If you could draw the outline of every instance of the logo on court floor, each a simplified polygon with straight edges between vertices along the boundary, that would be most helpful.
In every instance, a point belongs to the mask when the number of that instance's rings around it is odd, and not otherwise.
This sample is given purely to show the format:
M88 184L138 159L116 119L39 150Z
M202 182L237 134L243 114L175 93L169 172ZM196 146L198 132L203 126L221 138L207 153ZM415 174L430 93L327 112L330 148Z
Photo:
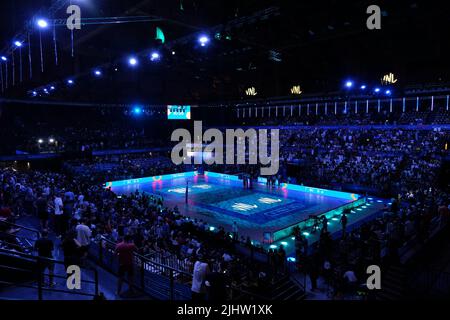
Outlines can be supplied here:
M272 204L282 202L282 200L280 199L269 198L267 197L263 197L257 200L261 203L268 204Z
M232 207L234 210L243 211L249 211L258 208L258 206L257 205L253 205L244 203L236 203L232 205Z

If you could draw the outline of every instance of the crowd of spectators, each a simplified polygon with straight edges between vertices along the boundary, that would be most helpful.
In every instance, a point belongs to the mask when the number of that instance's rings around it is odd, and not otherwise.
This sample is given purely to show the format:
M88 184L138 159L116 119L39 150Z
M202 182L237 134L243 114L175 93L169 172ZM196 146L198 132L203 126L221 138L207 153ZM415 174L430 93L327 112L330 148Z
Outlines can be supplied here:
M434 188L420 190L414 194L409 193L400 199L393 199L392 205L385 208L383 214L372 220L364 223L358 228L345 232L346 226L342 226L344 230L341 237L333 239L325 227L321 229L320 240L307 249L307 239L298 232L296 236L296 254L300 269L310 276L311 290L317 290L319 276L323 279L330 297L339 298L348 295L353 295L360 291L364 292L367 266L374 265L383 266L385 271L392 266L399 266L404 262L403 257L409 254L408 250L413 250L426 242L434 231L448 229L450 225L450 200L447 193ZM346 215L352 215L351 211L347 210Z
M71 152L88 153L103 150L151 148L165 147L161 139L156 139L145 133L145 129L137 130L134 128L129 128L128 126L118 127L113 130L106 130L102 128L83 128L70 126L63 128L59 131L49 130L47 134L35 135L26 138L23 142L16 146L16 150L32 153L50 153Z
M162 147L166 146L169 139L171 129L175 128L178 124L173 122L160 121L165 117L165 111L160 109L152 111L153 116L136 116L127 109L87 108L67 118L67 110L63 108L49 114L44 111L36 110L32 112L28 110L9 112L4 111L0 120L0 143L0 154L11 154L18 150L31 153L50 152L62 152L66 151L75 152L111 149ZM429 99L424 102L419 111L409 105L406 112L401 112L396 107L393 113L389 111L389 106L383 105L379 113L371 109L369 113L364 112L364 106L360 106L360 110L357 114L351 107L347 113L343 113L341 109L335 115L334 108L330 103L328 113L324 115L323 104L320 104L320 112L315 113L315 104L310 104L310 111L303 105L301 115L298 114L298 106L293 106L292 114L290 105L278 106L278 113L272 105L270 117L266 106L264 114L256 115L253 108L253 116L242 117L242 108L240 112L241 116L235 119L235 124L244 125L297 125L302 126L309 125L319 126L348 125L423 125L430 124L435 125L446 124L450 123L450 112L445 108L444 104L436 102L432 112Z
M239 124L252 125L279 126L298 125L306 126L307 125L313 126L368 125L433 125L448 124L450 121L450 113L446 108L445 104L435 105L432 112L428 100L426 105L421 107L418 111L410 106L405 112L401 112L397 107L391 113L389 102L384 101L379 112L374 110L373 107L378 108L372 105L369 112L365 112L365 101L359 104L359 112L355 112L353 102L347 113L343 112L343 107L341 102L339 105L339 110L335 113L334 108L334 104L328 104L328 110L326 115L324 109L324 103L321 103L316 115L316 104L310 103L308 112L308 104L303 104L299 115L298 105L287 105L271 106L269 111L267 106L263 106L264 110L263 112L260 106L257 114L255 107L250 111L245 108L240 109L238 120Z
M71 175L76 176L85 180L89 180L93 183L103 183L107 181L122 180L153 176L157 176L162 174L179 172L184 170L185 166L177 166L173 164L169 156L164 152L148 152L141 153L99 156L87 160L85 159L72 160L64 162L64 170Z
M421 242L428 238L434 221L443 226L448 225L449 213L448 184L441 175L444 160L448 155L449 131L426 128L417 129L409 128L353 126L324 127L342 122L326 117L317 117L318 127L301 126L312 122L310 116L307 122L294 120L291 124L299 124L294 128L280 130L280 171L277 177L278 183L295 181L299 184L344 190L355 186L394 198L392 205L382 216L344 234L342 238L333 240L326 228L322 229L320 241L309 247L301 232L296 234L298 268L310 276L312 289L317 289L316 279L321 275L333 291L333 296L356 290L368 264L399 262L401 248L412 239ZM162 198L137 192L119 197L101 185L106 181L144 177L193 169L174 165L166 152L141 153L99 156L66 161L63 173L32 170L18 171L14 168L3 168L0 172L0 216L6 220L13 221L20 216L35 215L39 217L42 231L51 227L67 246L73 239L81 249L101 237L117 243L130 236L140 254L194 273L226 274L227 278L218 282L245 286L262 293L287 260L283 247L269 251L267 264L252 263L248 257L237 253L234 246L235 241L240 241L251 248L250 240L242 239L220 227L213 232L206 222L185 217L175 208L167 208ZM143 129L96 130L66 128L62 132L61 138L55 136L53 144L65 151L68 143L79 151L87 151L114 148L131 148L168 146L150 139ZM237 173L247 172L256 178L258 170L257 166L222 166L212 165L210 170ZM347 124L380 124L375 116L361 115L357 117L341 116L348 120ZM194 280L193 292L195 297L202 297L206 289L204 283ZM401 114L396 120L388 119L389 124L410 120ZM264 121L263 125L275 124Z
M377 190L384 195L393 195L415 189L416 185L425 184L432 186L436 183L444 158L448 153L447 146L449 135L448 131L428 130L412 130L392 129L388 130L372 129L351 129L347 128L333 129L318 128L314 129L281 130L281 158L287 163L297 163L299 169L294 177L301 183L314 186L351 185L366 187L370 190Z
M7 155L14 154L18 151L27 153L90 152L97 150L163 147L166 140L160 138L170 134L167 126L162 123L160 117L165 115L163 110L159 110L159 117L148 116L144 114L137 116L129 113L127 109L115 109L87 108L76 110L64 108L55 109L50 112L43 107L34 109L5 109L0 115L0 155Z
M157 196L137 192L119 197L110 190L83 180L68 177L63 174L33 171L20 172L7 168L1 170L0 178L1 184L0 204L2 219L13 222L22 216L36 215L40 218L41 230L52 229L61 240L64 252L74 241L78 249L77 257L68 249L65 258L71 261L80 261L84 256L91 241L98 241L102 238L118 243L128 236L132 238L139 254L173 266L185 272L192 273L196 262L201 260L207 263L211 274L218 272L224 278L221 282L261 292L262 287L267 288L271 282L271 274L263 264L251 262L250 258L235 251L234 244L240 240L237 234L226 232L222 226L213 232L206 222L181 215L176 208L165 207L163 199ZM198 291L202 296L207 290L204 285ZM252 246L247 238L247 243L242 245Z

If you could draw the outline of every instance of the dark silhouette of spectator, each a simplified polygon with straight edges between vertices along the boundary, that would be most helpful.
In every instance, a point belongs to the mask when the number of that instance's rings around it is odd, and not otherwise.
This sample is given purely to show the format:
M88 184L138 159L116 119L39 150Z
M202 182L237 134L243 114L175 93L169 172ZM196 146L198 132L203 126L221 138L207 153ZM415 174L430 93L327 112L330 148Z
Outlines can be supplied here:
M53 281L54 269L54 263L49 260L53 259L53 255L54 245L52 240L48 239L48 231L44 229L41 233L41 237L35 242L35 249L40 257L45 258L39 260L39 265L42 278L41 279L42 283L46 282L44 274L47 269L49 272L49 280L48 284L51 288L57 284Z
M134 265L133 261L134 257L134 252L136 251L136 247L132 241L132 237L130 235L126 235L123 242L121 242L116 245L115 252L118 257L119 269L119 273L117 289L116 295L120 296L122 293L122 286L124 278L127 277L128 284L130 293L134 292L133 285L134 287Z
M229 285L229 280L227 276L221 266L221 264L214 268L213 272L206 276L205 284L208 289L208 300L212 302L222 302L227 300L227 288Z
M48 202L46 197L45 197L42 193L36 201L36 208L41 227L42 230L47 229L48 229L49 211L48 213Z
M71 265L80 265L80 245L76 239L76 234L72 231L67 233L62 243L62 248L64 256L64 262L66 269Z

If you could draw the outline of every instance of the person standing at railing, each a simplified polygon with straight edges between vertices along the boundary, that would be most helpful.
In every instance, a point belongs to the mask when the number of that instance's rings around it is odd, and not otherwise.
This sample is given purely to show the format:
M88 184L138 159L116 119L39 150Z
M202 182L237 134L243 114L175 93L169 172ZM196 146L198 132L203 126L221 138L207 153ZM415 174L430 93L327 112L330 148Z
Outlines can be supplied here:
M65 233L65 227L63 209L63 201L61 196L60 195L56 195L54 199L53 207L54 211L54 224L56 233L59 238L61 238Z
M36 207L42 230L43 229L47 229L48 227L49 212L48 211L48 202L46 197L42 194L41 194L36 201Z
M213 272L206 276L205 284L208 289L208 301L213 302L217 302L217 303L226 301L227 297L227 289L230 284L230 280L226 272L222 270L221 264L218 264L213 267Z
M86 219L82 219L82 221L76 226L77 240L80 246L80 250L81 258L85 258L87 255L89 248L91 240L92 232L90 228L87 225Z
M123 241L116 245L115 252L118 257L119 263L119 272L118 285L116 295L120 297L122 290L122 286L125 275L127 277L129 288L130 293L133 293L133 278L134 274L133 259L133 254L137 249L135 245L132 240L132 236L126 235Z
M76 233L72 231L66 234L66 236L61 245L63 250L64 256L64 262L66 270L69 266L74 265L79 265L80 261L79 256L80 258L80 245L76 238Z
M191 288L192 298L193 301L201 301L205 300L206 290L206 286L205 282L206 278L210 272L209 266L206 259L201 255L199 255L197 260L194 265L194 268Z
M40 271L42 275L42 282L44 282L45 278L44 274L47 268L49 271L49 286L52 287L57 284L53 281L54 267L54 263L46 259L53 259L53 255L54 245L52 240L48 239L48 231L44 229L41 233L41 237L35 242L35 249L40 257L46 258L40 261Z

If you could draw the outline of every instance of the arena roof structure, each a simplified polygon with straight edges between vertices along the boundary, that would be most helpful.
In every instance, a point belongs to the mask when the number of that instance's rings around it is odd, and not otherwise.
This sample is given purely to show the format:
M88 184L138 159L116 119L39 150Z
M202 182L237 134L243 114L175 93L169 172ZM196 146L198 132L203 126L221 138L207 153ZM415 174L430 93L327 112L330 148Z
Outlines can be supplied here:
M366 25L368 1L361 0L349 2L330 0L317 2L260 0L238 1L223 0L211 1L187 0L166 1L160 0L128 1L80 1L81 29L68 30L67 2L59 0L35 1L21 1L0 4L3 15L0 32L3 61L2 96L11 99L111 103L212 103L220 101L287 96L303 93L326 93L344 90L347 78L371 87L379 85L382 78L391 75L396 81L396 92L405 86L418 83L448 83L449 62L446 58L450 52L448 43L437 40L449 37L446 25L447 9L424 1L383 1L379 4L382 11L382 30L369 30ZM45 28L39 25L39 19L48 24ZM5 69L8 65L8 80Z

